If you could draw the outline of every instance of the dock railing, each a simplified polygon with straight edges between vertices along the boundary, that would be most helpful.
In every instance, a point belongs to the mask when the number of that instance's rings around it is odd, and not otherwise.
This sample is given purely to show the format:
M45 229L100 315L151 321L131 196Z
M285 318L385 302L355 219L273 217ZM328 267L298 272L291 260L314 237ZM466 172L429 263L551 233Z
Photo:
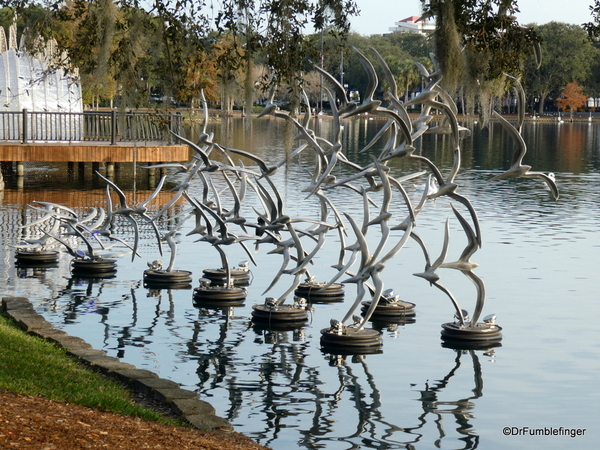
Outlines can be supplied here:
M182 114L172 112L164 113L142 112L134 111L122 113L115 110L107 111L85 111L81 113L28 111L24 109L18 112L0 111L0 141L10 141L25 144L35 142L105 142L115 145L119 142L155 142L172 143L176 140L170 131L181 134L182 126Z

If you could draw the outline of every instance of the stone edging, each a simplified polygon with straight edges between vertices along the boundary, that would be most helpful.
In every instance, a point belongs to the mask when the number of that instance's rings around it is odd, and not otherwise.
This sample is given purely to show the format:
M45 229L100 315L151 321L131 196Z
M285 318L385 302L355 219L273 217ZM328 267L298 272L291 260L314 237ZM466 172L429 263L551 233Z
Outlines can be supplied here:
M97 350L81 338L70 336L64 331L55 329L53 325L35 311L29 299L22 297L3 297L0 309L0 313L4 313L15 321L22 330L31 335L36 336L65 348L68 355L91 368L103 374L117 379L132 389L149 396L169 406L172 410L198 429L205 430L234 431L232 425L225 419L215 415L215 409L208 403L198 399L197 394L192 391L183 389L176 383L170 380L159 378L156 373L143 369L137 369L134 365L122 362L117 358L108 356L105 351Z

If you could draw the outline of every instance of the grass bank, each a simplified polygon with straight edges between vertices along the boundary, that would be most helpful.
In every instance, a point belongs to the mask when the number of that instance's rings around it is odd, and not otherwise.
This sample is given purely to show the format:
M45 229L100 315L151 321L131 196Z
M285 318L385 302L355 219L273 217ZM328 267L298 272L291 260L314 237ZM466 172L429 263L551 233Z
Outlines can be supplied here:
M39 338L25 334L8 318L0 314L0 390L32 396L42 396L57 401L63 401L104 411L175 425L182 425L182 422L165 419L158 413L131 402L129 391L122 385L84 367L76 362L66 354L65 350Z

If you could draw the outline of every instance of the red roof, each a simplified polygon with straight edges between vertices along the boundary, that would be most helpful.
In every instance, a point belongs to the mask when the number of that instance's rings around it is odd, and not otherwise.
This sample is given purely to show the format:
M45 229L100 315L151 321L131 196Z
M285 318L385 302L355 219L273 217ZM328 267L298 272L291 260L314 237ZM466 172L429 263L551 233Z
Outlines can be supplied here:
M402 22L414 22L412 23L419 21L419 19L422 17L418 16L411 16L399 21Z

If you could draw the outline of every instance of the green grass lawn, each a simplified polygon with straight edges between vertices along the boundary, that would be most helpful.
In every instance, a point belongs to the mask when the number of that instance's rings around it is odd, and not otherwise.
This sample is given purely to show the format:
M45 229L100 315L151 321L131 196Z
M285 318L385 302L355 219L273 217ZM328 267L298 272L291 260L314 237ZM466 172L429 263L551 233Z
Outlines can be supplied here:
M135 404L130 400L129 391L121 384L90 370L79 364L66 354L65 350L42 339L25 334L13 324L11 320L0 314L0 390L32 396L40 395L53 400L62 401L97 409L181 426L183 422L164 419L160 414Z

